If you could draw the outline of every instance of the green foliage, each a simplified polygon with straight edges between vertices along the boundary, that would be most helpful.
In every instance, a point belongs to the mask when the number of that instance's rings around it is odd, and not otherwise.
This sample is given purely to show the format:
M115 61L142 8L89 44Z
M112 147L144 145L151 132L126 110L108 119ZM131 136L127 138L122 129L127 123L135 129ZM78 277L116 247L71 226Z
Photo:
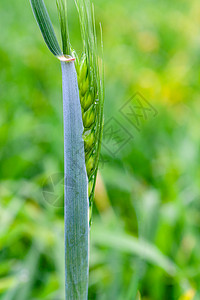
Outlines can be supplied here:
M195 300L199 298L200 266L199 247L199 151L200 147L199 126L200 105L199 98L199 18L199 1L164 1L157 2L151 1L101 1L95 1L97 23L101 19L104 30L104 45L106 80L105 126L112 116L116 117L126 129L130 130L134 138L114 156L107 149L103 139L102 156L99 168L104 184L97 180L97 190L93 213L93 225L91 229L90 276L89 299L96 300L116 299L118 300L133 299L139 289L142 300L176 300L185 294L184 300L192 289L196 294ZM0 150L0 299L16 300L14 289L22 284L31 282L29 300L42 299L48 300L63 299L64 291L64 272L63 209L56 205L55 197L50 201L43 197L43 183L51 175L63 171L62 102L60 96L60 66L49 54L32 19L32 13L28 3L2 0L0 6L0 27L2 28L0 44ZM119 109L138 90L159 112L155 118L149 118L138 133L119 113ZM170 274L156 263L133 252L122 251L123 244L120 238L129 235L140 244L142 239L177 266L181 273ZM70 6L71 15L69 19L70 39L80 55L82 51L76 9ZM27 264L28 254L33 251L35 246L39 257L36 271L30 278L25 270L31 270L31 264ZM53 24L56 24L57 13L52 1L47 1L49 13L55 11L55 15L51 14ZM103 232L107 237L114 234L109 245L102 241ZM38 258L32 256L33 262Z

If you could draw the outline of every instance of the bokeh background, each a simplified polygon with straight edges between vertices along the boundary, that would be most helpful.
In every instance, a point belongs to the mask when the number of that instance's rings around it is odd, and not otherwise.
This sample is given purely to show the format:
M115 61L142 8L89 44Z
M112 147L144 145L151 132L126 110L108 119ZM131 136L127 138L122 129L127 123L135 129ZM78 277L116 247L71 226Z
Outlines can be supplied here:
M200 4L198 0L163 0L159 1L147 0L100 0L95 2L97 28L100 20L103 28L105 68L105 128L91 231L89 299L94 300L199 300L200 272L200 194L200 171L199 167L200 153L200 94ZM60 64L50 53L44 43L35 21L28 1L0 0L0 300L64 300L64 257L62 192L63 156L63 141L61 75ZM69 17L71 41L77 52L81 54L81 40L76 10L72 0L69 0ZM55 1L45 0L57 32L59 27Z

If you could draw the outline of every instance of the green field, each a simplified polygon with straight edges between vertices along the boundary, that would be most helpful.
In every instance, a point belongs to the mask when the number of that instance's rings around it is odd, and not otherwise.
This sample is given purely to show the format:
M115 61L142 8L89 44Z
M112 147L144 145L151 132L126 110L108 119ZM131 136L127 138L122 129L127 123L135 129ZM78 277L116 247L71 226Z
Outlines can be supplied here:
M89 300L200 300L200 272L200 129L200 4L198 0L134 1L95 0L96 26L101 22L103 30L105 69L105 126L91 231ZM60 64L47 49L35 21L28 1L1 0L0 5L0 193L0 300L64 300L64 228L63 205L63 134L61 76ZM72 44L80 55L82 47L77 13L73 1L69 0L69 25ZM59 25L55 1L45 0L58 34Z

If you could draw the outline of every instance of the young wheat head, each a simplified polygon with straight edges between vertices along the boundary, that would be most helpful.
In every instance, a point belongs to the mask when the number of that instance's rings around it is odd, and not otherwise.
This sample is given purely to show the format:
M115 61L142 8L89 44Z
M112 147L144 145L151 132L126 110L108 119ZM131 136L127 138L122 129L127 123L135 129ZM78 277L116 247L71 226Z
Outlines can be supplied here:
M30 0L34 14L46 43L51 52L62 62L66 62L74 60L77 74L80 101L82 113L82 119L84 130L83 134L85 158L85 162L88 179L88 191L90 210L90 217L92 210L92 205L97 174L98 165L100 154L100 149L102 137L103 123L104 88L103 59L99 59L97 53L97 42L94 13L94 8L90 1L91 0L74 0L78 11L83 47L82 54L80 58L72 47L70 42L67 18L67 0L56 0L59 15L62 43L62 51L58 42L50 19L43 0ZM101 49L103 49L102 42L102 31L100 25L101 41Z
M92 206L98 166L102 136L103 122L104 86L103 75L103 56L102 54L101 64L97 54L97 43L95 23L94 12L94 8L90 1L91 0L74 0L78 11L83 45L83 52L80 59L74 49L72 49L69 39L66 10L67 11L66 1L62 0L57 0L57 4L60 20L63 49L64 56L69 55L75 58L75 64L77 75L82 114L82 118L84 129L83 135L85 155L85 160L88 179L88 189L90 212L90 219L91 221ZM102 31L100 25L101 41L101 47L103 50L102 41Z

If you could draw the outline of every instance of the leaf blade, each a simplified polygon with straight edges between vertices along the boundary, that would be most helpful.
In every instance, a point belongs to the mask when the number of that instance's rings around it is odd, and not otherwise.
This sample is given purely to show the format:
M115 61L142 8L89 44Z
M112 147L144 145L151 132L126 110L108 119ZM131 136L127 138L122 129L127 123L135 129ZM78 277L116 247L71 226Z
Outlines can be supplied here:
M169 258L162 253L156 246L143 239L139 239L125 233L119 233L117 230L116 233L111 231L106 228L101 228L103 227L96 224L93 227L94 233L92 237L92 244L97 245L104 246L109 248L113 248L121 252L130 254L134 254L146 261L161 268L171 276L175 276L178 274L179 270L178 266Z
M61 50L52 25L50 18L43 0L30 0L30 1L34 15L41 32L47 46L52 53L57 57L62 56L62 52Z

